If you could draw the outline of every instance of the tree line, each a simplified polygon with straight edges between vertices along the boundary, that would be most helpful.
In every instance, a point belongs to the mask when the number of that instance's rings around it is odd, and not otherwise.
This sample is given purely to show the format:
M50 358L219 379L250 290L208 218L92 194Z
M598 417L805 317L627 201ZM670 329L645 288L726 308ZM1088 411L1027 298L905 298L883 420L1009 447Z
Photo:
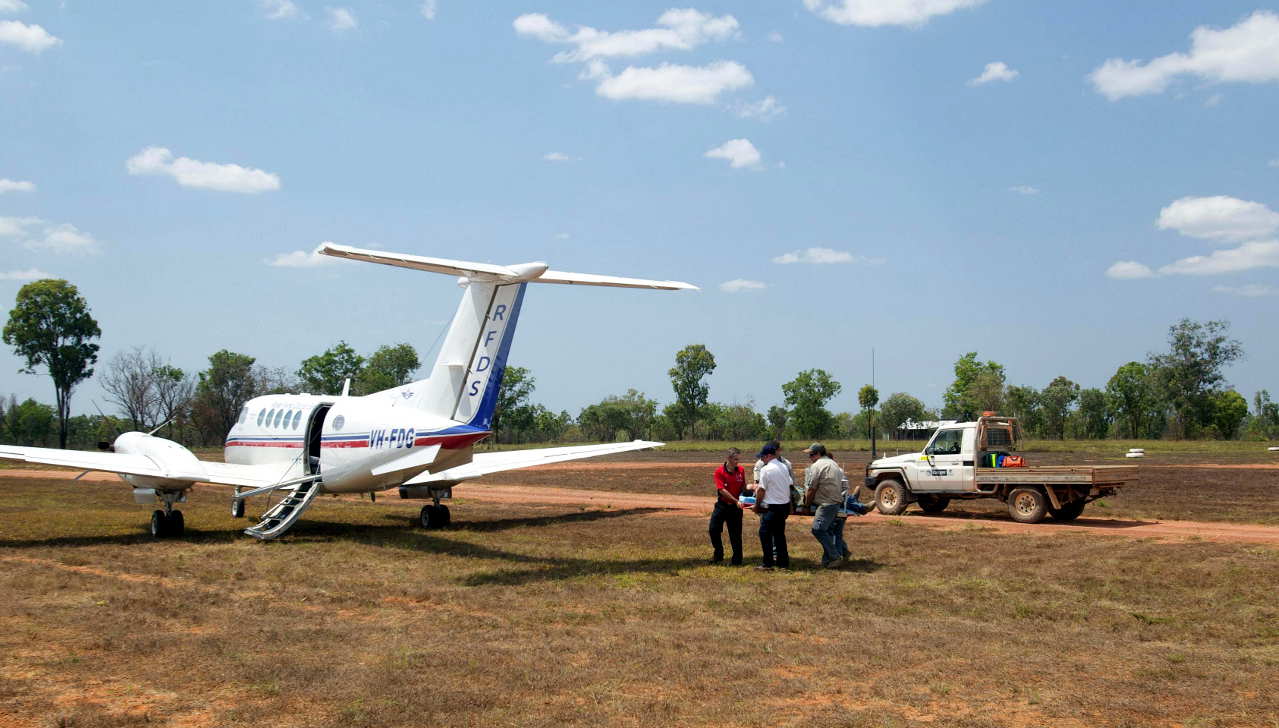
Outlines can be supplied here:
M509 365L500 388L493 441L507 443L649 439L745 440L771 438L889 438L908 420L971 419L986 410L1019 417L1028 436L1046 439L1155 438L1279 438L1279 408L1265 389L1254 394L1253 407L1225 381L1224 368L1244 355L1241 343L1228 337L1228 322L1182 320L1169 328L1168 350L1120 366L1103 389L1085 388L1061 375L1042 388L1007 384L1004 366L969 352L958 358L940 411L929 410L918 398L901 391L881 401L875 388L867 384L858 391L859 413L833 413L826 405L844 389L828 371L808 368L781 386L782 404L758 411L753 403L713 403L707 379L717 367L714 355L701 343L679 349L669 373L674 400L665 406L634 388L582 408L576 416L532 402L536 381L529 369ZM415 348L405 343L386 345L363 357L344 341L302 361L296 370L265 368L248 354L222 350L210 355L208 368L191 374L173 366L155 350L138 347L115 355L99 377L113 412L69 417L70 398L76 386L94 375L101 331L76 287L63 280L40 280L22 286L2 336L24 362L24 373L44 369L54 381L56 405L0 399L0 440L19 444L88 447L128 430L154 431L188 445L220 445L248 399L274 393L338 394L349 380L351 395L371 394L410 382L421 365Z

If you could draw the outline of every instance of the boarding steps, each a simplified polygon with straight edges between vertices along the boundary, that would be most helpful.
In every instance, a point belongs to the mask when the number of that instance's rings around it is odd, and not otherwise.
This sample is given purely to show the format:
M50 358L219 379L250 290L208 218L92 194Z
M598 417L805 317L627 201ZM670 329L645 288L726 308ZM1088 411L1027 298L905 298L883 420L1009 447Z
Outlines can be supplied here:
M280 536L290 529L306 510L321 490L320 481L316 480L299 484L287 489L287 495L263 515L260 522L253 526L244 530L246 534L262 540L270 540Z

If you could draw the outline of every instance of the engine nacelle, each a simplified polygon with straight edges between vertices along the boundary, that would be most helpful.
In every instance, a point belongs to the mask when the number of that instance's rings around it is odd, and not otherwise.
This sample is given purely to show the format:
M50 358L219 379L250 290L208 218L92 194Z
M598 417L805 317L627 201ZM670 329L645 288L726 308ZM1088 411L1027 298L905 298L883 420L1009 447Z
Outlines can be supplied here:
M166 477L161 477L121 474L121 478L136 488L145 488L163 491L188 490L201 476L204 471L200 462L192 452L183 446L170 440L153 436L140 432L127 432L117 437L113 445L114 451L118 453L143 456L155 463Z

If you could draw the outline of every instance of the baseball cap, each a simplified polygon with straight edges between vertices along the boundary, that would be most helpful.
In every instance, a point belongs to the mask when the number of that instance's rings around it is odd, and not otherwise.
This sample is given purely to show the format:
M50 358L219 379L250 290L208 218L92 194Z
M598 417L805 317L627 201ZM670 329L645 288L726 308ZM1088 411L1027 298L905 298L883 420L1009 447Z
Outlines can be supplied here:
M807 454L812 454L825 455L827 451L824 445L820 443L813 443L802 451Z
M776 454L777 450L776 446L770 443L771 444L765 444L756 455L757 458L761 458L765 456L765 455Z

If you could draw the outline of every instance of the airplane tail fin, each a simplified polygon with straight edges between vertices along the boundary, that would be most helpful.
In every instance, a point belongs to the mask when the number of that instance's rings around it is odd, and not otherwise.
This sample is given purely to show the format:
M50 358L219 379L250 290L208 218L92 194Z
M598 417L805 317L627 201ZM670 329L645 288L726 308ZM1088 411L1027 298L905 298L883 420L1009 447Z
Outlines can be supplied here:
M318 252L331 256L458 276L465 290L428 378L377 394L477 428L491 429L501 383L527 285L532 282L674 290L697 290L697 286L677 281L662 281L551 271L545 263L536 262L505 266L360 249L326 242Z

